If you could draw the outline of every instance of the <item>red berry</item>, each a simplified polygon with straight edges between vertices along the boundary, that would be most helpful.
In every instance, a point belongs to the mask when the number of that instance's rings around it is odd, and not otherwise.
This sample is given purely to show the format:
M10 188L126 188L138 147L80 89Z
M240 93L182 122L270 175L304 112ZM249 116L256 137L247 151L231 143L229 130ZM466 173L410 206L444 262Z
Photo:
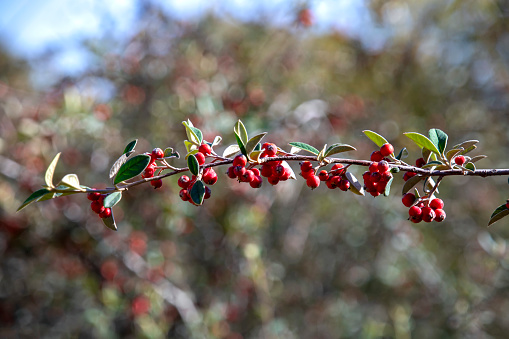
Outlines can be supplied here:
M304 179L308 179L310 177L315 175L315 173L313 169L311 167L311 169L306 171L302 171L301 174Z
M313 169L313 167L312 163L308 161L305 161L300 164L301 173L302 172L308 171L312 169Z
M387 172L389 169L389 165L387 161L383 160L378 163L378 171L381 173Z
M432 221L435 217L435 213L433 209L429 207L426 207L422 208L422 219L423 221L428 223Z
M203 173L203 181L208 185L213 185L217 182L218 178L216 173L213 168L206 168Z
M204 143L205 144L200 145L199 150L199 152L205 155L210 155L212 153L212 149L208 144Z
M163 182L162 181L161 179L156 179L158 180L153 180L150 182L151 184L154 188L154 189L158 189L158 188L162 187Z
M443 209L444 205L444 202L440 199L436 198L432 200L431 201L429 205L432 209Z
M371 182L376 183L380 181L382 177L380 173L378 172L373 172L372 174L371 172L370 180Z
M371 172L367 171L363 173L362 178L363 176L364 181L370 181L371 179Z
M422 219L421 215L417 216L411 216L410 219L413 223L419 223L423 220Z
M379 192L381 194L385 192L385 189L387 184L388 183L384 182L381 181L377 183L376 188L377 192Z
M508 199L505 206L507 206L505 207L509 209L509 200Z
M255 175L260 176L260 170L257 168L253 168L251 169Z
M247 157L242 154L240 154L235 157L233 161L233 166L238 166L245 167L247 163Z
M380 148L380 152L384 157L388 156L394 152L394 148L390 143L386 143Z
M409 210L409 216L412 217L418 217L422 215L422 209L417 206L411 206Z
M381 174L381 181L386 182L386 183L393 178L393 176L391 172L387 171Z
M205 162L205 155L202 153L199 152L193 155L195 156L197 160L199 165L203 165Z
M184 201L188 201L189 200L188 191L187 189L181 189L179 193L180 198Z
M415 166L420 168L426 164L426 161L421 157L422 158L418 158L415 163Z
M144 171L142 175L143 178L150 178L154 176L155 170L153 167L147 167Z
M456 164L462 166L465 162L466 160L464 156L460 155L456 157L455 156L455 160L454 158Z
M339 187L339 185L341 181L341 177L337 175L336 175L331 178L331 181L334 186L335 187Z
M268 178L269 177L272 175L272 167L267 163L265 164L263 164L261 170L261 175Z
M111 213L111 208L105 208L100 214L99 212L99 217L102 218L106 218L111 216L112 212Z
M97 200L101 197L101 193L97 192L91 192L87 193L87 199L93 201Z
M434 221L440 222L446 219L446 214L444 210L442 209L437 209L433 212L435 212L435 216Z
M416 199L416 196L412 193L407 193L403 196L402 201L402 202L405 207L409 207L412 206Z
M405 172L404 177L403 175L403 180L406 181L412 177L416 175L416 173L412 172Z
M103 202L99 200L96 200L91 203L91 208L94 212L98 214L104 211L105 207L103 206Z
M338 173L335 174L340 174L342 173L339 173L344 171L339 171L344 168L344 165L342 164L334 164L332 167L331 171L338 172Z
M235 166L230 166L227 171L227 174L229 178L233 179L237 178L237 176L234 171Z
M350 182L348 180L342 179L340 182L339 187L342 191L346 191L348 190L350 186Z
M190 178L186 175L183 175L179 178L178 183L179 187L186 189L188 187L190 182Z
M154 159L160 159L164 157L164 151L160 148L154 148L151 154L151 158Z
M275 144L271 143L265 143L262 145L262 149L264 149L266 154L269 156L275 156L277 153L277 147Z
M325 182L328 188L330 189L334 189L336 188L336 184L332 181L333 177L329 177L329 179Z
M381 151L375 151L371 153L370 159L371 161L376 162L382 161L384 157L380 152Z
M270 184L273 185L277 185L279 182L279 177L277 176L272 175L267 179Z
M246 170L246 168L242 166L235 166L233 172L234 170L234 174L239 178L245 174Z
M206 186L205 188L205 192L204 199L209 199L211 196L211 190L210 188Z
M285 168L285 169L282 175L279 176L280 180L280 181L284 181L288 180L291 176L291 172L289 168Z
M253 188L260 188L262 185L262 180L261 176L257 175L255 175L253 179L253 180L250 181L250 186Z
M280 164L276 166L273 169L273 173L274 175L278 175L280 177L284 174L285 168L282 164Z
M380 195L380 192L379 192L375 190L376 191L370 191L369 193L374 197L376 197Z
M326 170L321 170L318 175L318 176L321 181L328 181L326 180L330 177L329 176Z
M370 164L369 169L370 172L378 172L378 162L374 162Z
M240 177L238 178L243 182L251 182L254 178L255 176L252 170L246 170L244 174Z
M306 181L308 187L312 188L313 189L317 188L320 184L320 180L318 176L314 175L313 176L309 176Z

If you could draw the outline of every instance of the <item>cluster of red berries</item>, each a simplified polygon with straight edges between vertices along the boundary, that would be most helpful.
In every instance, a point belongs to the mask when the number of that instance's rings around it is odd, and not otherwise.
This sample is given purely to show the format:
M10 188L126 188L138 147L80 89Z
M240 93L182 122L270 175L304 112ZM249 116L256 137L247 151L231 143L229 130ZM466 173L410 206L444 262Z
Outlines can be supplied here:
M382 145L379 151L375 151L371 154L370 159L372 162L369 168L369 170L363 173L364 189L374 197L376 197L385 192L386 187L388 183L393 177L392 173L390 171L389 163L386 158L394 153L394 147L389 143Z
M244 182L249 183L252 188L260 188L262 184L262 179L260 175L260 170L256 168L246 169L247 161L247 157L241 154L236 156L233 161L232 166L228 167L227 173L228 177L232 179L238 179L239 182Z
M179 193L180 198L184 201L189 201L192 205L194 203L191 197L191 190L196 181L198 177L194 175L190 178L186 175L182 175L178 180L178 184L181 189ZM205 143L199 146L198 152L194 154L200 166L206 163L206 157L212 154L212 149L209 145ZM218 177L216 173L213 168L208 167L204 169L201 176L201 180L207 185L214 185L218 181ZM207 186L205 186L205 192L204 199L210 198L211 194L211 189Z
M151 154L150 153L151 159L151 160L149 164L144 171L142 175L143 178L150 178L154 176L156 171L157 164L155 163L156 159L161 159L164 157L164 153L162 149L158 148L154 148ZM153 180L149 183L156 189L162 187L162 179L158 179L157 180Z
M91 210L98 214L100 218L106 218L110 216L111 216L111 208L105 208L104 205L104 198L107 196L98 192L91 192L87 193L87 198L92 201L91 204Z
M441 199L435 198L430 201L425 199L421 199L417 200L417 197L412 193L407 193L402 197L402 202L404 206L409 207L409 218L412 222L417 223L422 221L427 222L435 221L439 222L443 221L446 217L446 213L443 209L444 203Z
M333 189L338 188L343 191L347 191L350 187L350 183L345 175L346 170L342 164L334 164L330 172L326 170L321 170L316 176L315 170L312 165L310 161L305 161L300 164L301 170L301 175L306 181L307 186L313 189L318 187L321 181L324 181L329 189Z

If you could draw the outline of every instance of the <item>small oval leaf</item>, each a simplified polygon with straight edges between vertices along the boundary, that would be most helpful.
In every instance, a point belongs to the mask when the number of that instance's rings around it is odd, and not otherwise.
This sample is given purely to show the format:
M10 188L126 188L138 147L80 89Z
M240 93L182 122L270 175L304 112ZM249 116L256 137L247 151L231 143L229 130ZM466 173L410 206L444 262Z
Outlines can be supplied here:
M409 153L405 146L399 153L396 157L397 160L402 160L408 157L409 155Z
M405 194L411 189L419 182L424 178L421 176L415 175L407 180L404 185L402 190L402 194Z
M120 201L122 197L122 193L117 191L118 192L114 192L106 196L103 203L104 207L109 208L113 207L114 206Z
M357 149L352 146L345 144L337 143L328 147L325 153L324 157L326 157L343 152L351 151L355 151Z
M467 169L469 171L475 171L476 169L475 165L471 162L470 162L466 164L465 163L464 168Z
M143 154L139 154L131 158L124 163L119 169L114 181L114 185L126 180L130 179L142 173L151 161L151 156Z
M244 144L244 143L239 136L235 133L235 137L238 144L240 150L242 154L246 156L247 157L248 155L245 149Z
M194 154L190 154L187 159L189 169L192 174L197 175L199 174L199 164Z
M492 213L488 225L489 226L498 221L509 214L509 208L508 210L505 204L504 204L500 206Z
M21 204L17 210L17 212L21 210L28 205L33 202L34 202L41 197L50 192L48 189L43 188L34 192Z
M112 213L109 217L101 219L106 227L107 227L112 230L117 231L117 227L113 216L113 211Z
M188 122L184 121L182 123L185 127L187 136L191 144L198 145L202 144L200 139L193 128L195 128L194 127L190 121L188 119Z
M132 141L125 147L123 154L129 153L134 150L135 147L138 141L138 139L136 139Z
M213 147L219 145L222 140L222 137L220 136L216 136L213 141L211 147Z
M249 154L252 152L261 141L267 133L265 132L258 134L250 139L249 140L246 144L245 147L246 153Z
M384 193L384 196L389 196L392 182L393 182L394 177L390 177L392 178L387 182Z
M187 140L184 140L184 142L187 152L191 152L190 151L198 149L198 146L195 144Z
M307 151L315 155L319 155L319 151L315 148L305 143L299 142L291 142L288 144L296 148Z
M442 155L443 153L446 148L448 137L446 133L439 129L430 129L429 132L429 138L432 142L437 148Z
M80 185L78 176L75 174L68 174L63 177L58 185L63 185L80 191L84 191L86 190L82 189Z
M47 169L45 175L45 181L47 186L52 188L53 187L53 178L54 172L60 156L61 154L61 152L59 152L54 158Z
M239 119L234 127L234 133L239 137L242 142L243 145L247 145L245 144L247 143L249 138L248 137L247 131L244 125L240 119Z
M462 148L455 148L450 150L446 153L446 157L449 162L459 153L465 149Z
M476 149L478 147L475 145L473 145L469 147L464 150L459 154L464 155Z
M437 160L433 160L422 166L422 168L427 168L434 167L442 165L446 165L442 162Z
M354 175L350 172L346 172L345 176L350 183L351 184L350 189L353 193L364 196L365 195L363 186L360 183Z
M201 180L197 180L193 185L191 189L190 194L192 200L195 204L200 205L203 203L205 192L205 186Z
M487 158L487 156L485 155L479 155L472 157L469 161L470 163L474 163L485 158Z
M229 145L224 151L222 156L226 158L228 158L234 155L239 152L240 152L240 147L237 145Z
M364 130L363 133L379 147L383 146L385 144L389 142L384 138L384 137L377 133L370 130Z
M438 155L440 155L440 152L430 139L429 139L425 136L419 133L413 132L407 132L403 134L416 143L420 148L426 148Z
M468 140L454 146L453 149L455 149L462 148L467 149L472 146L480 142L477 140Z
M120 168L127 160L129 155L125 153L124 153L117 159L110 169L109 176L110 180L114 178L118 172Z

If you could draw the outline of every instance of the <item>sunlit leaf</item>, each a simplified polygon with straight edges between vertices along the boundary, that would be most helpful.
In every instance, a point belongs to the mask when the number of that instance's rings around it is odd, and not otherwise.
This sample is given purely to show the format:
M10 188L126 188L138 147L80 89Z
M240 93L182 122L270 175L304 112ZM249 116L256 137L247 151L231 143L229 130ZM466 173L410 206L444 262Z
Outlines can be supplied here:
M296 148L307 151L315 155L319 155L319 151L315 148L305 143L299 142L291 142L288 144Z
M256 146L264 137L267 133L265 132L258 134L250 139L249 140L245 145L245 150L247 154L249 154L254 150Z
M462 148L467 149L476 144L480 142L477 140L468 140L466 141L465 141L452 147L453 149L457 149Z
M219 145L222 140L222 137L220 136L216 136L213 141L211 145L211 147L213 147Z
M82 189L80 185L78 176L75 174L68 174L63 177L58 185L62 185L70 187L77 190L84 191L86 190Z
M120 201L122 197L122 193L117 191L118 192L114 192L106 196L103 203L104 207L109 208L113 207L114 206Z
M259 158L263 151L260 150L256 151L256 150L249 153L249 157L252 161L257 162L259 161Z
M47 186L50 187L54 187L53 184L53 178L54 172L60 156L61 155L60 151L54 158L47 169L45 175L45 181Z
M446 157L449 162L459 153L465 149L462 148L455 148L450 150L446 153Z
M246 145L248 141L249 140L247 131L244 125L240 119L239 119L234 127L234 132L240 139L241 140L243 145Z
M399 153L396 157L397 160L402 160L408 157L409 155L409 153L405 146L403 149L401 149Z
M357 179L351 172L346 172L345 175L347 179L350 183L350 191L351 191L356 194L364 196L365 194L364 189L362 185Z
M463 151L459 154L464 155L476 149L478 147L475 145L473 145L463 150Z
M184 140L184 142L187 152L194 151L192 150L197 150L198 148L199 147L195 144L187 140Z
M124 163L119 169L114 181L115 185L121 182L132 178L142 173L151 161L151 156L143 154L139 154L131 158Z
M229 145L224 151L222 156L226 158L228 158L234 155L239 152L240 152L240 147L237 145Z
M405 132L407 133L402 133L409 138L421 148L426 148L438 155L440 155L440 152L430 139L429 139L425 136L419 133L413 132Z
M384 138L384 137L377 133L369 130L364 130L363 133L379 147L383 146L385 144L389 142Z
M121 166L126 162L128 158L128 154L124 153L117 159L110 169L109 174L109 176L110 180L114 178L118 172Z
M188 138L191 144L198 145L198 146L201 144L202 138L197 135L196 130L200 130L194 127L193 127L189 120L187 122L185 121L182 122L186 129L186 133ZM201 135L201 130L200 133Z
M443 153L446 148L448 137L446 133L439 129L430 129L429 132L429 138L434 145L436 146L440 153L440 154L444 154Z
M470 163L474 163L485 158L487 158L487 156L485 155L479 155L472 157L469 161Z
M354 147L346 144L337 143L328 147L326 151L325 152L324 157L328 157L334 154L340 153L342 152L353 151L357 150Z

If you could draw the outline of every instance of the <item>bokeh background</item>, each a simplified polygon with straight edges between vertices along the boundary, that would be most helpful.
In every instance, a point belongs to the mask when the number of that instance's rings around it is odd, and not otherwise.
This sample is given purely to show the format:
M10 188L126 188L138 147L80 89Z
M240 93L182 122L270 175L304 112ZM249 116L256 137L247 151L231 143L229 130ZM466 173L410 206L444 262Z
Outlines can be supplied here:
M220 174L209 201L199 208L179 200L176 177L166 178L162 189L140 186L129 191L114 209L119 231L108 230L90 209L87 198L75 195L34 204L15 214L22 201L43 184L44 171L57 152L63 152L55 177L76 172L83 184L96 187L107 185L109 168L130 140L139 138L138 152L171 146L183 154L185 134L181 121L190 118L210 142L218 134L224 138L219 150L234 142L233 125L240 117L251 133L269 131L267 139L289 150L288 141L302 141L318 146L342 141L359 149L348 156L366 160L375 147L362 133L365 128L380 132L399 149L407 145L412 160L420 156L419 151L401 132L440 128L449 134L450 145L469 139L481 140L476 154L488 155L478 168L507 168L509 112L509 5L496 0L253 1L74 0L0 2L0 338L504 338L509 330L509 221L503 220L489 228L485 227L492 211L507 199L507 178L446 178L439 189L448 217L443 223L413 225L406 220L407 211L400 201L403 175L397 175L390 198L361 197L323 187L311 192L301 179L253 190ZM360 177L362 168L352 170Z

